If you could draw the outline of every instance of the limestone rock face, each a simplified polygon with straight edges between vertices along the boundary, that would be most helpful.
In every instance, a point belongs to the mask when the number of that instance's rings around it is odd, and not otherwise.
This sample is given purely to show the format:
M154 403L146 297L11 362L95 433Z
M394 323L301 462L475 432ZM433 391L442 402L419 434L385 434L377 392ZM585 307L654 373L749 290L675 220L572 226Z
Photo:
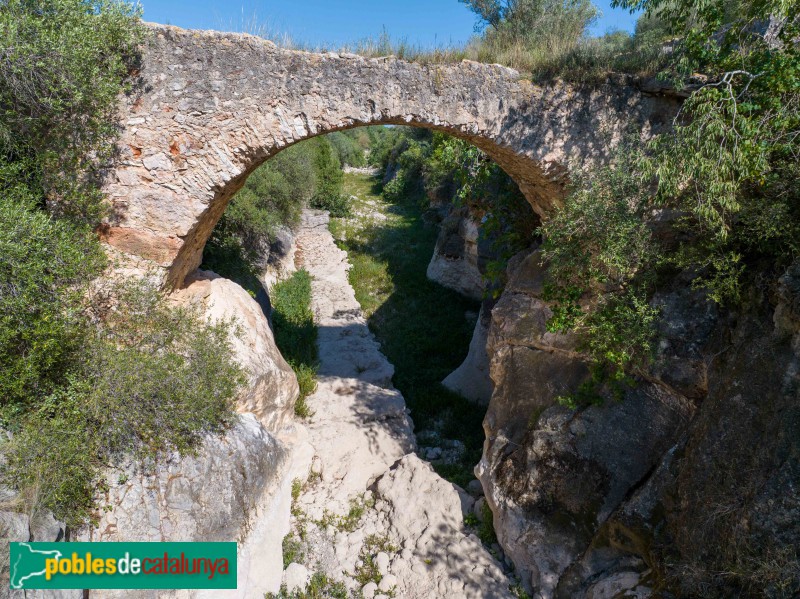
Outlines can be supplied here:
M687 596L698 591L700 582L724 585L714 573L735 567L752 581L785 579L796 571L794 584L800 585L800 566L792 549L800 542L800 499L793 486L800 477L800 341L800 267L792 267L780 280L773 298L753 299L746 314L724 316L680 277L651 300L661 310L660 343L652 373L625 391L623 399L571 410L558 404L556 397L574 392L589 373L571 338L546 331L550 308L541 298L544 269L537 251L516 256L509 264L509 284L493 310L487 345L495 387L484 423L487 441L477 471L493 514L499 541L535 598L647 597L655 581L651 574L654 547L668 547L678 552L669 556Z
M260 266L261 272L259 279L265 289L269 290L277 282L287 279L296 271L295 262L295 255L297 246L294 232L288 227L281 225L274 234L274 240L269 246L264 253L265 258Z
M427 268L427 275L429 279L472 299L481 300L485 289L485 282L479 266L479 250L478 245L479 233L478 224L464 210L456 210L443 220L432 258Z
M9 542L52 542L63 541L66 528L65 524L54 519L49 512L36 511L31 515L8 511L0 511L0 599L82 599L82 590L58 590L54 591L32 590L10 590L9 585L10 581ZM0 488L0 501L9 500L13 502L14 494L4 488Z
M397 559L391 566L397 582L397 597L459 597L475 599L511 598L507 578L497 563L488 555L477 536L464 534L462 497L453 485L437 475L429 464L412 454L404 457L376 482L376 492L380 509L390 524L391 535L407 550L409 559ZM458 577L447 575L458 568ZM435 595L431 595L431 589L437 589Z
M463 363L443 380L442 384L446 387L477 403L488 404L492 394L494 385L490 376L490 369L489 356L486 349L491 318L491 311L487 302L482 305L469 347L468 354Z
M708 392L670 471L673 502L666 502L666 542L674 543L682 558L682 583L685 593L697 592L696 579L713 578L712 573L734 565L765 588L765 595L780 596L778 580L792 577L794 591L800 590L800 558L795 550L800 544L800 347L800 263L796 263L781 277L773 304L763 299L737 320L727 323L730 329L716 332L711 346L719 356L708 363Z
M252 414L243 414L224 437L209 437L196 457L172 457L152 474L138 472L131 467L117 472L104 501L114 509L102 514L99 526L83 533L81 540L118 542L123 541L235 541L239 543L238 564L238 591L194 591L180 596L190 598L260 598L268 591L278 591L282 572L281 541L289 526L290 477L288 452ZM146 591L92 591L92 596L99 598L133 598L172 597L175 593Z
M276 432L286 423L293 413L294 404L299 394L299 388L295 374L286 362L275 344L273 334L267 319L258 303L240 286L209 271L196 271L187 281L187 285L172 296L176 302L200 306L211 321L235 319L240 325L240 335L232 338L234 356L247 372L249 380L237 397L237 411L254 413L269 430Z

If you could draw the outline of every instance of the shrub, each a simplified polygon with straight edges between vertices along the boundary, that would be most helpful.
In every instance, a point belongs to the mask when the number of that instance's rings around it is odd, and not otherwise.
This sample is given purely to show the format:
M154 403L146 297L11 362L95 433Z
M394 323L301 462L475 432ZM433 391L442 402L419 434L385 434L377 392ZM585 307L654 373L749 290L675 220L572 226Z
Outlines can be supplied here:
M0 425L14 433L2 447L4 481L17 489L22 497L50 510L75 528L89 520L95 494L102 489L99 472L126 456L148 464L168 450L193 451L206 433L223 430L232 417L231 400L243 377L231 358L227 325L208 326L191 311L170 307L159 292L142 281L110 286L103 293L92 282L106 264L97 237L90 232L102 214L99 174L114 150L117 99L144 35L133 5L103 0L45 0L41 2L10 0L0 4L0 194L0 388Z
M337 156L329 140L324 137L319 137L312 140L314 151L314 165L317 177L317 185L315 193L310 202L312 207L327 210L335 217L347 216L349 212L349 205L347 199L343 197L342 192L343 173Z
M627 145L617 153L615 164L599 168L587 177L576 176L574 187L563 208L541 227L544 242L542 258L549 266L544 298L553 302L553 316L547 326L552 331L580 330L584 337L581 347L596 367L595 373L605 372L606 377L595 377L598 384L608 377L617 381L624 378L626 369L646 370L649 365L655 331L656 311L649 306L647 299L653 280L651 275L658 264L661 253L645 220L649 204L648 189L641 184L643 176L636 145Z
M760 271L780 271L800 254L800 202L798 198L798 82L797 9L766 2L737 7L723 0L711 2L644 0L619 3L630 8L643 8L648 11L639 32L659 38L665 33L682 34L668 72L677 77L703 69L713 79L686 100L671 132L658 135L649 145L627 144L617 154L611 166L600 168L578 180L563 209L543 226L545 258L551 262L546 296L554 302L554 317L549 324L551 330L577 329L583 333L583 346L596 365L642 373L648 364L657 315L648 303L658 276L681 271L718 304L737 305L742 287ZM656 241L647 222L659 208L676 216ZM752 24L771 19L777 24L769 41Z
M115 151L117 100L127 75L137 61L137 47L144 38L144 30L139 21L139 10L132 4L110 0L45 0L35 3L24 0L5 0L0 7L0 108L0 136L6 161L25 161L29 185L49 201L51 212L93 225L104 212L97 183L102 170Z
M166 451L193 452L205 434L223 431L233 418L232 400L239 385L245 382L240 368L233 362L228 340L230 324L205 324L194 311L169 305L155 288L139 280L117 286L95 306L96 327L90 328L64 385L42 399L18 422L18 432L4 449L7 461L2 474L19 489L35 488L39 504L74 526L82 525L89 517L101 469L129 457L146 466Z
M366 166L365 150L364 141L359 142L359 139L350 131L345 132L334 132L327 135L327 137L335 151L339 161L343 165L354 167L362 167Z
M22 186L4 188L4 198L0 205L0 391L3 426L12 426L14 415L33 407L39 398L51 392L63 382L65 374L74 365L76 353L85 339L87 325L81 309L89 278L97 274L105 263L103 254L92 234L54 220L33 206L33 200Z
M300 387L300 397L295 407L296 414L304 419L312 415L304 399L316 390L316 372L318 364L317 330L311 305L311 277L307 271L299 270L293 274L291 278L276 284L271 291L271 298L273 306L273 319L276 344L287 361L296 373Z

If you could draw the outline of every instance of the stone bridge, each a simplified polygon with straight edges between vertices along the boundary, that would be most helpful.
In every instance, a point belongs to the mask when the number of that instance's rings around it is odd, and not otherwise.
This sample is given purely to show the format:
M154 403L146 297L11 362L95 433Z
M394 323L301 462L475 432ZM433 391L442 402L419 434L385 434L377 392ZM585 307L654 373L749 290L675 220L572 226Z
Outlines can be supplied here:
M568 165L602 160L628 127L646 137L671 119L676 102L621 83L580 90L559 82L545 87L533 85L508 68L465 61L453 64L418 64L390 57L366 58L350 54L319 54L281 49L269 41L248 35L184 30L167 26L152 26L136 90L124 98L121 109L120 155L104 186L113 211L102 231L105 242L138 264L155 264L164 270L166 286L179 287L188 273L200 266L204 244L232 196L256 167L287 146L320 134L364 125L399 124L438 129L469 141L489 154L517 183L535 210L543 216L559 204Z

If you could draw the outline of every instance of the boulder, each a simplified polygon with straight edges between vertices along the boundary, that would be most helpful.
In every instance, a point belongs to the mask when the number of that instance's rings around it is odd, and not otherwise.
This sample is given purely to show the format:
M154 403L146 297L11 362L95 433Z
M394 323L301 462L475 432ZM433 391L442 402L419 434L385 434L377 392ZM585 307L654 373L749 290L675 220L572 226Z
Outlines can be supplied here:
M427 269L427 278L468 297L478 300L482 299L485 288L485 282L479 266L478 225L465 210L456 210L443 220L432 258Z
M239 391L236 402L237 410L242 413L253 413L271 431L278 432L293 415L294 404L299 394L299 386L294 372L284 359L277 347L267 319L258 303L239 285L208 271L197 271L187 278L185 287L175 292L171 297L179 304L199 306L206 318L212 321L234 320L240 324L238 334L232 335L231 341L235 358L246 370L250 381Z
M297 563L291 563L284 572L283 577L283 581L289 594L305 592L307 586L311 579L311 572L304 566Z
M490 369L489 358L486 347L488 339L488 332L491 319L491 309L488 303L484 301L477 321L469 347L468 354L462 364L441 382L444 386L470 400L480 404L487 405L491 397L493 389L493 383L490 377Z
M500 566L483 547L479 539L466 531L463 522L462 500L457 487L438 476L430 465L411 453L402 458L375 483L376 500L389 524L390 536L405 552L391 563L391 572L381 580L380 591L387 591L390 583L397 584L396 597L414 597L449 596L479 599L511 598L507 579ZM436 595L430 592L436 588Z
M250 413L239 416L235 425L222 437L208 437L197 456L171 456L152 473L144 472L132 465L109 473L106 477L111 484L102 501L112 509L100 514L98 525L83 532L78 540L111 542L134 541L238 541L238 591L193 591L181 596L194 599L261 599L267 591L276 592L281 584L282 564L282 539L289 529L289 514L291 487L288 450ZM169 592L94 590L92 599L148 599L171 596Z
M476 472L485 490L500 544L514 563L525 587L539 598L555 597L566 571L581 559L606 521L659 463L687 428L695 407L687 398L661 385L644 382L626 391L624 399L573 411L558 404L558 397L571 394L588 376L588 367L577 352L574 337L547 332L546 323L553 313L542 297L544 269L538 252L527 252L510 261L508 283L505 292L493 309L487 346L495 388L484 422L487 441Z
M296 271L295 258L297 247L295 235L290 227L282 226L273 233L273 240L263 253L265 258L260 265L261 272L259 279L266 290L270 290L274 284L288 278Z

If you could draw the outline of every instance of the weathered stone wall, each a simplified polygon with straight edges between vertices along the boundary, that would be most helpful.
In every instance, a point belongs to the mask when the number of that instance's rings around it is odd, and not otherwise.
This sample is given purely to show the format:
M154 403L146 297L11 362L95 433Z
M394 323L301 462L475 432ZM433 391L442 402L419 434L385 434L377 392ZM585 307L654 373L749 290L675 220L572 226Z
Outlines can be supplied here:
M369 59L353 55L318 54L280 49L268 41L248 35L183 30L173 27L152 25L138 86L121 104L120 157L105 187L113 212L103 231L106 242L133 258L141 258L165 268L167 283L178 288L187 274L199 266L205 242L227 204L252 170L284 147L309 137L354 126L383 123L406 124L443 130L472 142L489 154L513 177L535 209L543 215L559 203L566 166L570 160L585 162L603 159L629 125L646 136L669 121L676 107L670 100L646 95L630 86L609 84L582 91L561 83L539 88L521 79L518 73L502 66L471 63L425 65L389 58Z

